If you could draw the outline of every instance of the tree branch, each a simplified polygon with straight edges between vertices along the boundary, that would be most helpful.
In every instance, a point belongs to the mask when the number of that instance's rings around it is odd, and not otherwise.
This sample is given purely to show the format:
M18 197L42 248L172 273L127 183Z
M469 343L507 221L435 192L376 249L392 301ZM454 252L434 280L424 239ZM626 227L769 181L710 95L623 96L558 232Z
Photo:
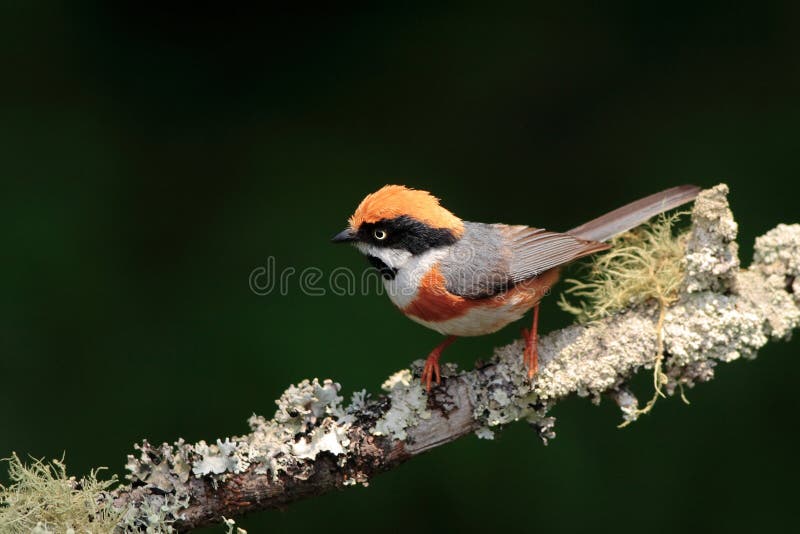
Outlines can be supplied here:
M576 393L598 400L605 392L618 403L627 422L641 415L636 399L624 385L637 370L651 368L660 359L666 393L712 379L716 363L751 357L770 339L786 339L800 323L800 225L780 225L756 241L754 264L740 271L735 239L737 228L727 204L727 186L721 185L700 194L692 214L693 225L685 256L686 279L677 302L667 310L663 327L663 358L658 352L657 333L658 305L646 303L594 323L570 326L540 338L540 371L531 384L525 376L521 340L497 349L491 361L469 372L459 372L453 364L443 365L444 382L427 396L419 383L420 361L390 377L383 386L386 395L371 400L364 391L356 393L348 406L343 408L338 383L309 381L288 388L277 402L278 410L271 421L254 415L250 420L251 433L210 444L179 442L154 446L145 441L127 462L129 484L104 496L125 512L119 525L123 530L154 529L185 531L253 511L276 507L347 485L368 482L370 478L428 450L474 432L484 438L491 438L495 429L516 420L527 420L545 440L553 437L554 418L546 416L550 408L561 399Z

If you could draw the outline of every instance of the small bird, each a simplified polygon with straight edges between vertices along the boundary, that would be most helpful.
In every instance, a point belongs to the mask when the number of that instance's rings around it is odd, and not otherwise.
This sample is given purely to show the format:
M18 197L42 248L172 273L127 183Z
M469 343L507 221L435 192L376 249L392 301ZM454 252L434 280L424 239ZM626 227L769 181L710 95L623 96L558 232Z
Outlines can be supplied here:
M536 374L538 366L538 320L540 300L558 280L562 266L578 259L609 248L608 240L641 224L656 215L695 199L701 188L690 185L677 186L633 202L563 233L523 225L491 224L464 221L440 205L440 200L428 192L399 185L388 185L366 196L349 219L347 228L333 237L333 243L353 243L380 273L391 301L410 319L447 336L428 356L420 378L429 392L432 382L441 383L439 361L443 350L458 337L490 334L519 319L530 309L534 310L531 328L521 331L525 341L523 359L530 379Z

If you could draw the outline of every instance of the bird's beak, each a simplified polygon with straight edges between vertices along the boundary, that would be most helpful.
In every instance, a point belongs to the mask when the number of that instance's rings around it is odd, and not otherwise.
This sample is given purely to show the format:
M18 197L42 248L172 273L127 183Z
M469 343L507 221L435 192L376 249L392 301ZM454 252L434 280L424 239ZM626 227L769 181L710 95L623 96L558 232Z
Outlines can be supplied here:
M347 228L334 236L332 239L332 243L337 243L352 242L356 241L356 236L351 228Z

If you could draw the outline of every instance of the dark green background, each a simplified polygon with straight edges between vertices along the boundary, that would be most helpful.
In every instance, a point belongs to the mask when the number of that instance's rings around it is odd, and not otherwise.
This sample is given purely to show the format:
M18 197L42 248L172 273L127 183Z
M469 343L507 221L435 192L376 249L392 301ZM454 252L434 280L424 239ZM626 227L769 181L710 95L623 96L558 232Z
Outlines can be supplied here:
M800 12L793 2L734 7L727 2L526 3L522 6L413 5L283 11L207 8L189 2L149 9L132 2L78 3L11 1L0 12L0 406L0 455L65 456L75 475L102 464L119 473L136 440L212 439L245 431L250 413L273 414L273 401L288 384L313 376L335 378L347 396L367 385L373 392L387 375L428 352L439 336L401 317L385 297L306 297L293 285L289 295L256 296L248 290L248 274L274 255L279 267L365 267L355 250L328 244L362 196L388 182L430 189L462 218L565 229L644 194L681 183L730 183L746 264L755 238L779 222L798 222L800 48L796 32ZM251 533L387 531L489 530L658 532L786 530L796 523L798 342L769 344L756 361L720 366L715 381L690 391L691 407L675 399L658 402L654 413L626 430L616 430L620 415L608 401L597 407L577 397L556 407L558 438L546 448L524 424L512 425L492 443L469 438L431 452L369 484L242 519ZM460 341L445 356L466 366L518 335L517 325L492 336ZM544 332L569 322L551 297L542 310ZM647 397L648 379L636 386Z

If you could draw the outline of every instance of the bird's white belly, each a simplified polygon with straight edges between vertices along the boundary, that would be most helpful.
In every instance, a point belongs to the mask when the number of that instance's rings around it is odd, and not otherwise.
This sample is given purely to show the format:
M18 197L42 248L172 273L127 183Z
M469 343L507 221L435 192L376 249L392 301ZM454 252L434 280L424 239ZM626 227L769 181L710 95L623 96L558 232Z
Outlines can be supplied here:
M498 331L510 323L521 319L530 307L522 306L518 299L513 298L500 306L479 305L470 309L463 315L443 321L427 321L412 315L406 315L412 320L424 326L446 335L452 335L461 337L486 335Z

